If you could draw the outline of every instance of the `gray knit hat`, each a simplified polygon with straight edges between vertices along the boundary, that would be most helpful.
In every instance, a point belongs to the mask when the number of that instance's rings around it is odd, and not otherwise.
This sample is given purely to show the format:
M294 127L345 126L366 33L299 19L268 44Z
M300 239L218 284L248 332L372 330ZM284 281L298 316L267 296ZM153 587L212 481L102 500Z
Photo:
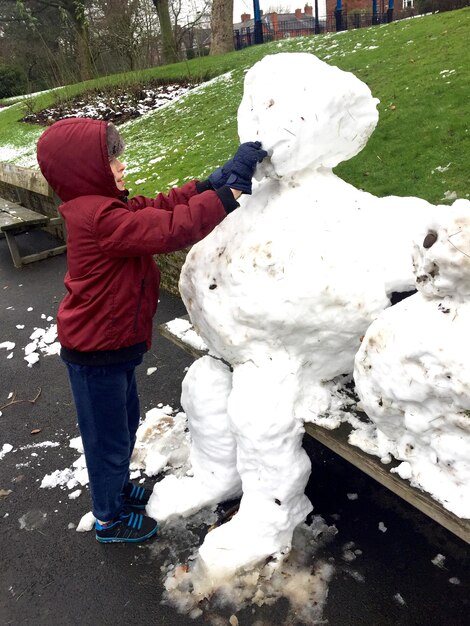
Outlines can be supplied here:
M118 157L122 154L125 148L125 143L114 124L110 122L107 126L107 131L106 135L108 155L110 159Z

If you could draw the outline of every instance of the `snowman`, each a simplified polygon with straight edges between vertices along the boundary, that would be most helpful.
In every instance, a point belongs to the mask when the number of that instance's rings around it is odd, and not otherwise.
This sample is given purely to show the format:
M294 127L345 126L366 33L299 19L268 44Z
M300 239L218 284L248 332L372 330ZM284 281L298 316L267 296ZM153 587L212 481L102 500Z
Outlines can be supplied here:
M192 475L179 479L171 475L156 484L147 511L158 520L190 515L202 507L242 495L239 510L231 520L208 533L199 551L199 561L215 582L269 558L280 563L290 548L294 529L313 509L304 492L310 472L310 462L302 446L303 424L327 414L332 402L332 380L341 374L352 373L355 353L368 326L389 304L393 292L415 289L409 251L414 237L424 238L429 217L443 210L417 198L389 197L380 199L341 180L331 169L355 155L364 147L378 120L377 102L366 85L352 74L328 65L309 53L282 53L264 57L247 72L237 121L241 142L259 140L270 155L258 167L252 196L242 196L241 206L189 252L181 274L180 291L194 327L209 346L210 354L193 363L182 385L182 405L188 418L192 442L191 453Z
M416 278L417 293L384 312L372 323L356 356L354 376L358 393L365 411L377 426L377 453L383 458L391 455L402 462L395 471L414 485L428 492L448 509L462 518L470 518L470 356L466 339L470 322L470 201L458 200L437 223L430 220L425 238L414 242L413 267Z

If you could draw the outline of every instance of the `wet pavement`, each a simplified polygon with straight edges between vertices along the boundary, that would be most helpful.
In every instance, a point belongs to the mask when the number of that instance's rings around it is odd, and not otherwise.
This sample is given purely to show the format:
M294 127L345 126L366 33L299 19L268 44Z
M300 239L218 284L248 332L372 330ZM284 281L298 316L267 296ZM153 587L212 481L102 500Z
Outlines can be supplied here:
M0 342L15 342L15 349L0 348L0 407L14 399L21 400L1 409L0 425L0 479L0 624L22 625L164 625L235 624L232 607L204 605L202 614L193 619L162 602L164 572L170 562L184 562L208 529L203 515L178 524L178 533L164 528L158 540L141 546L98 544L91 533L79 533L73 528L90 508L86 489L77 499L69 499L66 488L40 489L44 475L71 466L78 456L69 446L69 439L78 435L65 369L57 356L43 356L30 368L22 356L34 327L45 328L50 325L49 316L54 317L64 290L62 281L66 264L64 256L34 263L19 270L14 268L4 239L0 241ZM316 622L336 626L462 626L470 624L470 562L468 545L312 439L307 438L304 444L312 461L312 474L307 490L316 514L338 530L304 566L314 571L317 559L332 566L332 574L326 586L327 595ZM192 358L157 333L156 325L186 313L181 300L163 292L155 325L154 344L137 373L143 413L161 402L178 409L181 382ZM299 614L293 615L286 600L281 598L269 606L250 605L235 612L239 625L305 625ZM38 233L20 237L24 247L41 245L43 237ZM59 443L52 447L30 446L43 442ZM146 373L149 367L158 368L151 376ZM4 443L14 447L6 453Z

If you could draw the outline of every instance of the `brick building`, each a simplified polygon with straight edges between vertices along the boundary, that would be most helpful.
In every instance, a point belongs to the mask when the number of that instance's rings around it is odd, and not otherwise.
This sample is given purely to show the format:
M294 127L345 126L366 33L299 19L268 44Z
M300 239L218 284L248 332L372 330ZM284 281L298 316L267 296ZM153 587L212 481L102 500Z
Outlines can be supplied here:
M372 0L342 0L342 9L344 13L349 13L359 11L365 13L373 13L372 4L373 6ZM416 0L395 0L394 5L394 9L398 12L408 9L413 9L416 2ZM388 7L388 0L377 0L376 4L378 13L382 14L386 12ZM326 14L334 14L336 7L336 0L326 0Z
M315 26L315 19L313 6L306 4L303 9L299 8L292 13L279 13L275 12L265 13L261 10L261 19L264 41L269 41L291 37L303 36L313 34ZM241 14L241 21L234 24L234 28L235 36L242 40L251 39L254 33L255 23L254 19L247 13ZM319 0L319 16L324 15L326 10L326 0ZM244 40L245 45L250 43Z

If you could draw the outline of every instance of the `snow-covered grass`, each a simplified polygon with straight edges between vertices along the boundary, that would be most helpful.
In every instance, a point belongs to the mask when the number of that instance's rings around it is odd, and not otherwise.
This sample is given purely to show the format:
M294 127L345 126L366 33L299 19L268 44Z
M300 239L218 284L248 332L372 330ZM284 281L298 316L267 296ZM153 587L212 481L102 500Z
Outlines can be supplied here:
M149 195L193 177L204 177L216 166L230 157L238 142L236 116L242 93L244 74L254 63L267 54L290 51L312 53L332 64L352 72L369 85L374 95L380 99L378 127L364 150L352 160L339 166L338 174L356 186L378 195L416 195L435 203L453 197L468 197L468 169L466 161L470 140L466 117L470 79L470 51L466 37L470 24L470 8L401 22L347 32L284 40L253 47L223 56L203 58L131 74L109 76L59 90L61 98L95 87L133 82L152 77L165 79L221 76L161 110L125 125L122 132L128 144L126 159L128 170L127 180L132 191ZM42 131L40 127L18 122L28 108L42 108L53 104L58 91L50 91L27 98L0 111L0 160L30 166L35 165L35 142Z

